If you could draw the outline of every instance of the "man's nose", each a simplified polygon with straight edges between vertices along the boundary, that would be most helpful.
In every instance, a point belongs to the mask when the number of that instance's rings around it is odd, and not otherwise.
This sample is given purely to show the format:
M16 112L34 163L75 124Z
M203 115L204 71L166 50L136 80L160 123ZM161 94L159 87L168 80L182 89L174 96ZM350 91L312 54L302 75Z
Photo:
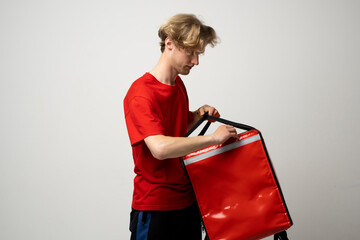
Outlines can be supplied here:
M192 58L191 63L195 65L198 65L199 63L199 55L196 54L192 56Z

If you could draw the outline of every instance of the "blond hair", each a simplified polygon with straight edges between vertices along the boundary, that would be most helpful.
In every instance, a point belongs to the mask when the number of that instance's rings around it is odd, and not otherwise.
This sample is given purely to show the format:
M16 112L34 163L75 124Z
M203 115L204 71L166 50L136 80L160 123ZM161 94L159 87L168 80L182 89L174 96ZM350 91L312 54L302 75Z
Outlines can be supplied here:
M193 14L177 14L169 19L168 21L159 28L158 34L161 40L160 44L161 48L161 52L163 52L165 48L165 39L168 37L174 41L177 46L186 49L198 52L204 52L206 46L209 44L213 47L218 43L218 38L215 31L212 27L205 25Z

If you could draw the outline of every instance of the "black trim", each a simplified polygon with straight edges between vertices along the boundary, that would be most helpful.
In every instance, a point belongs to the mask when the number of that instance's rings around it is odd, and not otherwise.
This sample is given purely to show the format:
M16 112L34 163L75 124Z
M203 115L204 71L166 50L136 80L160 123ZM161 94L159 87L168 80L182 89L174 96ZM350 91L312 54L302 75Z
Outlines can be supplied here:
M285 208L289 218L291 225L293 225L293 222L291 217L286 203L285 200L283 193L281 189L280 184L276 175L275 170L274 168L266 147L264 139L260 131L257 130L259 133L263 147L263 148L265 152L270 166L273 173L274 178L277 185L282 199L284 203Z

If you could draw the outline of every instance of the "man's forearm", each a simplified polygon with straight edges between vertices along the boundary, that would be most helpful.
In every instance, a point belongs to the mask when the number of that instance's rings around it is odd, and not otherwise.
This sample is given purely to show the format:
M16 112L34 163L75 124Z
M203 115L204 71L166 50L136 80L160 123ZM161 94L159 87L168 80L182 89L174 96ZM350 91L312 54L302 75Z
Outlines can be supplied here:
M180 157L192 152L211 145L216 144L220 144L224 142L228 139L232 137L237 137L236 129L232 126L226 125L222 125L213 133L209 135L200 136L192 137L173 137L161 135L156 135L150 136L144 139L145 142L154 157L161 160L165 159L170 158Z
M145 138L145 142L150 150L153 156L158 159L161 160L172 158L180 157L192 152L211 145L216 144L216 142L212 135L199 136L193 137L171 137L160 135L148 136L150 137Z

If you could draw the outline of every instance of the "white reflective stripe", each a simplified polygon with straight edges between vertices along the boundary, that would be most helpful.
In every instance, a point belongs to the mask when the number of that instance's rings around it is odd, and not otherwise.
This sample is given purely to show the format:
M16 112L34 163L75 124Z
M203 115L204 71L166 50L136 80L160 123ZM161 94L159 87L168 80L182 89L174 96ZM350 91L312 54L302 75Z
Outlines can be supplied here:
M216 155L233 149L243 146L256 141L260 140L260 135L258 134L248 138L238 141L220 148L201 154L188 159L184 160L184 164L187 165L197 162Z

